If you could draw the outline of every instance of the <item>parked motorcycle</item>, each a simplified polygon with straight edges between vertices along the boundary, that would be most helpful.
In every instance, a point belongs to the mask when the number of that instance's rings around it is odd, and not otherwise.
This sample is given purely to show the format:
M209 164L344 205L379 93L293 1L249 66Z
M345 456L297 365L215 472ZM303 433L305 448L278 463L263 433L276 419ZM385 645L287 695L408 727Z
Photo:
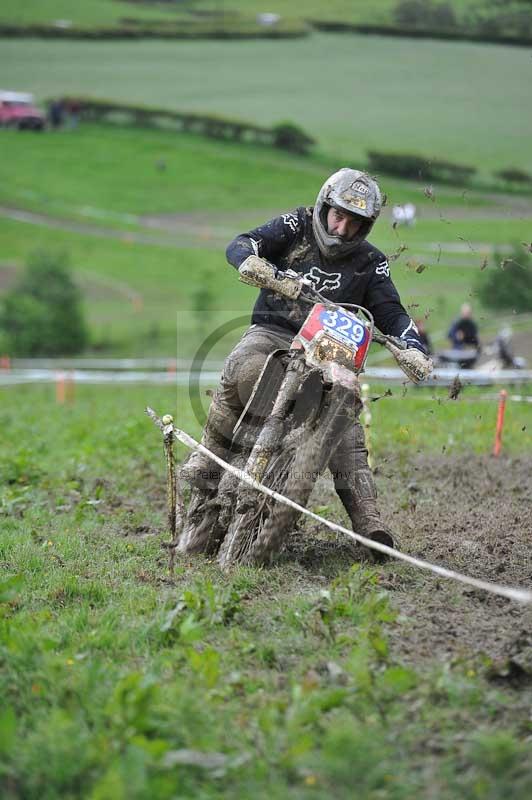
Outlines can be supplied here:
M280 272L262 259L250 257L240 271L243 282L274 291L285 297L302 301L309 305L309 313L288 350L278 350L270 354L256 383L250 398L234 428L228 460L232 465L244 470L257 481L303 506L307 503L316 480L347 430L355 421L356 406L360 401L358 376L363 371L370 345L374 340L391 351L405 373L416 382L422 379L415 358L402 340L376 332L372 314L362 306L332 303L313 288L312 284L293 271ZM186 518L178 547L181 552L201 552L216 556L223 569L235 564L268 564L281 549L287 534L293 529L300 512L276 501L243 483L229 471L225 471L216 487L208 493L192 490Z
M472 347L466 347L462 349L454 348L441 351L436 354L436 363L438 367L449 368L455 367L458 369L474 369L480 356L480 348Z

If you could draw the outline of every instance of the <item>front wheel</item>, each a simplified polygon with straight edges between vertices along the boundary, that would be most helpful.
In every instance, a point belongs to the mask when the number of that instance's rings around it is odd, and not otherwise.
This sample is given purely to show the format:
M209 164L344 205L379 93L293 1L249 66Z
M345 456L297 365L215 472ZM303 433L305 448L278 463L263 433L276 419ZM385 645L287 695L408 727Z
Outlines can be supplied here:
M312 425L304 425L286 435L277 455L271 460L263 480L263 484L304 507L307 503L319 474L326 466L333 451L343 436L348 426L354 422L354 396L352 391L338 384L332 386L325 394L320 412ZM270 498L247 486L242 486L237 499L233 519L219 553L219 561L222 567L226 568L235 563L254 564L258 565L271 563L280 550L300 515L300 511Z

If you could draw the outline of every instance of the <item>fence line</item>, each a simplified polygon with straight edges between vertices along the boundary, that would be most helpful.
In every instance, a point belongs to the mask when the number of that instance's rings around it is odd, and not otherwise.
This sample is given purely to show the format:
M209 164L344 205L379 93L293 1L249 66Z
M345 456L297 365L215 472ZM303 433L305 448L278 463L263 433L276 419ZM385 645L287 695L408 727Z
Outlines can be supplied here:
M10 363L10 369L0 369L0 385L14 385L22 383L40 383L55 382L58 371L72 370L72 377L75 382L96 384L140 382L144 383L188 385L189 381L196 384L211 384L218 381L223 364L219 362L204 362L205 372L193 373L189 371L190 362L184 360L154 358L124 359L73 359L13 359ZM435 369L431 376L415 392L428 388L450 386L458 376L464 387L473 386L510 385L532 383L532 370L502 370L491 373L478 370ZM406 378L401 369L390 367L369 367L360 377L365 381L405 383Z

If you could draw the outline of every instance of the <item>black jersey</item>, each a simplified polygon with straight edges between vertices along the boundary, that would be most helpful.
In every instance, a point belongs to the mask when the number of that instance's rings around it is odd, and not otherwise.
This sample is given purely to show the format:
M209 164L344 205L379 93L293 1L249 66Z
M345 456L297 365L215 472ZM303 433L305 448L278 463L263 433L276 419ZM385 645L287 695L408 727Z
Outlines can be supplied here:
M409 345L426 352L414 323L402 305L397 290L392 281L386 256L368 241L363 241L354 253L342 259L328 260L321 253L312 230L312 207L300 207L271 220L257 228L236 237L229 245L226 253L229 263L238 269L245 259L252 254L265 258L281 270L291 269L303 275L313 283L315 289L335 303L351 303L363 306L372 313L377 327L384 333L402 338ZM297 333L309 311L308 305L281 297L270 290L262 289L253 309L252 323L279 328Z

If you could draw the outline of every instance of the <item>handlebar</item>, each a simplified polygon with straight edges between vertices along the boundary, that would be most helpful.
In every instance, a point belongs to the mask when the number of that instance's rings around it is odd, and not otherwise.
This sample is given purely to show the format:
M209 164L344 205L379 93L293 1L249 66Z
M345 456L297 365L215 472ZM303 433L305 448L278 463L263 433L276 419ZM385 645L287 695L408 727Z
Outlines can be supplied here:
M362 313L370 324L372 332L372 340L385 347L393 353L407 348L406 343L397 337L385 335L375 330L373 316L368 310L359 305L335 303L322 295L315 289L312 283L293 270L281 271L264 259L257 256L249 256L243 263L239 270L241 281L247 284L269 289L280 295L293 300L297 299L309 305L319 302L329 308L339 309L344 308L353 308Z

